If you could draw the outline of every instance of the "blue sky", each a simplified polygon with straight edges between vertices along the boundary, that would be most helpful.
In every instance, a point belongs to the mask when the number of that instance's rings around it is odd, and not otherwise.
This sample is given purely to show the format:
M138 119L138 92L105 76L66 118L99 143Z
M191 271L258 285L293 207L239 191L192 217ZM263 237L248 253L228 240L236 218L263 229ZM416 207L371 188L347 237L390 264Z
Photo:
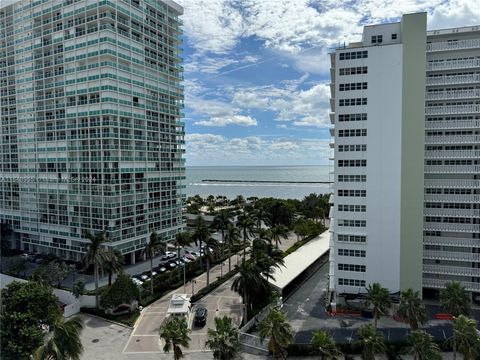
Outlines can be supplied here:
M428 11L428 28L433 29L480 24L480 0L258 0L177 0L185 8L184 27L186 154L187 166L202 165L305 165L328 164L329 150L329 50L336 45L360 40L363 25L385 22L398 21L402 14L420 11Z

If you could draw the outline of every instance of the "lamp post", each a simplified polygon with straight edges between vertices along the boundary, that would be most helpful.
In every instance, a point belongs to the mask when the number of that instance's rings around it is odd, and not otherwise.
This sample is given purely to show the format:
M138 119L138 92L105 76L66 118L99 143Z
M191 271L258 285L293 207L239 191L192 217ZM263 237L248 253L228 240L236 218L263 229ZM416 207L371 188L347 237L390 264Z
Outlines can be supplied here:
M192 297L194 294L194 285L196 282L197 281L192 279Z

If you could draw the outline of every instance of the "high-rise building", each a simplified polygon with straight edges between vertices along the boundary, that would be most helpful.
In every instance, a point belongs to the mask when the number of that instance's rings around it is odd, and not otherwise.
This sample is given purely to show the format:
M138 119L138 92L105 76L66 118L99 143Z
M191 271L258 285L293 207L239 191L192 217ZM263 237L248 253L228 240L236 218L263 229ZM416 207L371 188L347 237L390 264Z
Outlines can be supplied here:
M362 41L337 50L331 54L332 130L334 137L335 184L331 216L330 289L338 293L363 293L367 284L378 282L389 289L392 293L410 287L428 294L441 288L449 281L460 281L469 291L480 292L480 26L426 32L426 14L403 15L401 22L365 27Z
M424 145L424 131L426 14L403 15L402 22L365 27L362 41L337 50L331 54L332 97L331 101L332 109L331 119L334 124L334 196L331 217L330 288L338 294L365 292L365 286L377 281L394 293L409 286L420 291L422 268L423 155Z
M1 93L0 218L4 230L8 227L12 246L27 251L53 253L61 257L79 259L86 248L85 231L96 233L107 230L110 242L108 246L118 250L133 262L154 230L167 241L184 227L182 212L184 169L183 152L184 124L181 120L183 103L181 44L181 7L170 0L21 0L0 6L0 89Z

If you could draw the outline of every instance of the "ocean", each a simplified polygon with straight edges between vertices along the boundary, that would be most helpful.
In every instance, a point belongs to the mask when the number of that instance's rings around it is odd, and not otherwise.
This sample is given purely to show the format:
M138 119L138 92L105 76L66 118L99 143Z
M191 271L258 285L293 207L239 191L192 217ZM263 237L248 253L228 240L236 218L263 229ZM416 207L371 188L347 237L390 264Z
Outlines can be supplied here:
M217 166L192 166L186 168L186 192L187 196L199 195L203 196L214 195L223 195L232 199L241 194L245 198L253 196L260 197L271 197L287 199L301 199L311 193L321 194L330 192L331 185L314 182L331 182L331 166L325 166Z

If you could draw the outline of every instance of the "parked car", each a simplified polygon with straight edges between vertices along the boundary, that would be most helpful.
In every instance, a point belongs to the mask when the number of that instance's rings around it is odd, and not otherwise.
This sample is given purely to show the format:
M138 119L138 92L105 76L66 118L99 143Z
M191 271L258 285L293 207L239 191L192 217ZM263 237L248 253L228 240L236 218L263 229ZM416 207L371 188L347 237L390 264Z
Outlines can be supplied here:
M193 255L189 253L184 253L186 254L182 257L187 259L189 259L187 260L194 261L196 259Z
M24 260L29 260L31 256L29 255L31 254L23 253L19 256Z
M183 256L180 260L184 262L185 263L189 263L193 261L185 256Z
M166 251L165 255L170 259L176 258L177 257L177 253L173 251Z
M152 274L150 271L146 271L141 274L143 275L147 275L148 277L152 277L158 274L157 273L154 269L152 272Z
M200 253L196 251L185 251L185 253L190 255L194 257L194 259L198 258L200 255Z
M132 277L132 280L135 285L140 286L143 284L143 281L140 280L134 277Z
M194 322L195 326L199 326L202 327L206 325L207 315L208 315L208 311L206 308L202 307L198 307L195 311Z
M167 262L166 263L167 268L169 266L170 268L174 268L178 265L177 264L175 260L170 260Z
M148 274L144 273L143 272L140 276L140 278L142 281L146 281L150 280L150 278Z
M156 272L158 274L165 272L167 269L165 267L161 266L158 266L153 268L154 272Z

